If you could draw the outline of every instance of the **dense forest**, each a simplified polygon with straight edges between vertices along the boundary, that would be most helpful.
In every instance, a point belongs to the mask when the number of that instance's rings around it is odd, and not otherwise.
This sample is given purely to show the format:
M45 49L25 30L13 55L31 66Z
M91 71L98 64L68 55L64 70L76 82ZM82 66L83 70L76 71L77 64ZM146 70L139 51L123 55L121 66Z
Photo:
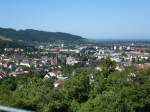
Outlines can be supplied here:
M32 73L19 76L15 78L13 77L7 77L0 80L0 104L12 106L40 112L149 112L150 110L150 69L140 69L133 66L127 67L122 71L115 71L116 63L108 59L103 59L101 65L102 71L96 71L93 69L87 68L89 69L76 69L76 73L72 76L60 86L55 89L53 85L55 79L51 78L45 81L43 79L43 74L34 74Z
M26 45L24 45L21 43L20 43L9 41L4 40L0 39L0 46L1 50L3 48L20 48L24 46Z
M58 32L52 32L40 31L31 29L23 30L16 30L8 28L0 28L0 36L5 37L3 38L8 38L15 41L31 41L46 42L59 42L57 41L66 42L83 42L87 39L82 38L82 37L66 33Z
M36 50L34 47L21 42L17 42L4 40L0 39L0 53L4 53L5 49L8 48L17 48L24 49L24 51L29 51Z

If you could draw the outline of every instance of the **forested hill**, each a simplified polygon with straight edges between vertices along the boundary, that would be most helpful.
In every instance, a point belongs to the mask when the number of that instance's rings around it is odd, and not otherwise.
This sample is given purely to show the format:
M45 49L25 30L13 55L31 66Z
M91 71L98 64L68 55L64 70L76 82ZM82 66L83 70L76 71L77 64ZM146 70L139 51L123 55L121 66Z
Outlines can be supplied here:
M0 50L2 50L4 48L22 48L26 47L23 43L15 42L4 40L0 39Z
M31 41L46 42L57 42L55 41L60 42L58 41L62 42L60 41L65 42L83 42L87 39L85 39L80 36L78 36L66 33L58 32L51 32L41 31L30 29L22 30L18 30L7 28L0 28L0 36L6 38L10 39L14 41Z

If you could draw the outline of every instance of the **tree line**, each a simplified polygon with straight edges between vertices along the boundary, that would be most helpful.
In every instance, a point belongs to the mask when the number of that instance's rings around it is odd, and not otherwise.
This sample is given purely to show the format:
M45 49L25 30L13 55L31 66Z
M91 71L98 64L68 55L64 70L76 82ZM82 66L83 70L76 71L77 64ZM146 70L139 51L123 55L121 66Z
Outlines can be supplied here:
M140 69L133 66L127 67L122 71L115 70L117 64L109 59L103 59L101 65L101 71L97 71L93 69L78 69L70 78L57 88L54 88L53 84L55 80L53 77L43 82L43 76L35 74L28 74L16 77L17 78L11 77L7 77L0 80L0 104L5 105L31 110L42 112L149 112L150 110L150 69L146 68L147 69Z

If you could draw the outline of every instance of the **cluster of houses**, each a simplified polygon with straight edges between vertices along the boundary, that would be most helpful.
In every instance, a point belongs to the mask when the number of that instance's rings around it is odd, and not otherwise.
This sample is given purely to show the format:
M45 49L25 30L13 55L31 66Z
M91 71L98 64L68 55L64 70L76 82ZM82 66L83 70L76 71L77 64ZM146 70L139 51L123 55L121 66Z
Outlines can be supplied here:
M110 57L110 59L116 61L117 65L116 69L120 71L124 69L125 66L130 66L128 65L134 64L139 67L142 68L146 67L150 67L150 54L147 49L130 46L122 46L118 45L118 46L115 45L110 48L98 46L80 46L77 48L62 48L65 46L61 44L61 48L48 48L43 46L39 46L37 51L36 52L32 51L26 53L22 52L25 50L21 49L17 49L7 48L5 49L5 53L1 54L0 55L0 79L7 76L13 76L15 77L22 74L26 74L32 71L33 72L41 72L45 73L43 80L46 80L52 77L58 78L57 79L57 80L54 84L55 87L62 83L69 78L64 75L60 69L63 66L69 65L72 66L81 63L84 65L91 66L95 66L96 71L97 70L101 70L99 63L100 62L102 58ZM80 57L85 57L86 55L88 59L84 60ZM34 56L30 57L30 55L31 54Z
M145 66L149 66L150 68L150 52L145 52L149 50L148 49L135 47L129 46L123 46L117 45L119 46L113 46L112 48L106 49L101 49L97 51L94 55L100 59L109 56L111 60L115 61L117 63L117 67L116 69L120 71L123 70L124 67L129 66L134 64L135 65L140 67Z
M49 55L41 55L40 58L31 58L25 55L21 54L20 54L15 53L10 55L6 54L1 54L0 57L0 78L2 78L8 76L12 76L16 77L17 75L29 73L30 71L35 72L46 72L46 73L52 70L56 69L61 68L62 65L75 65L73 64L78 63L79 59L71 56L62 55L58 54L60 55L47 56Z

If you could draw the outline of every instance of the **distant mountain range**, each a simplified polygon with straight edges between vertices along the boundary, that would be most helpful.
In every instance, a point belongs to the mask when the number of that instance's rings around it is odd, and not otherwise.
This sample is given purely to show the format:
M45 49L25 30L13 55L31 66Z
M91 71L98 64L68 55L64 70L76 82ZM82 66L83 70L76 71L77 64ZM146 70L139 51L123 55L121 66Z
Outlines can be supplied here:
M17 30L9 28L0 28L0 39L4 40L15 41L20 41L31 42L35 41L40 42L65 42L63 43L68 42L84 42L86 39L80 36L70 34L66 33L58 32L54 32L40 31L32 29L21 30Z

